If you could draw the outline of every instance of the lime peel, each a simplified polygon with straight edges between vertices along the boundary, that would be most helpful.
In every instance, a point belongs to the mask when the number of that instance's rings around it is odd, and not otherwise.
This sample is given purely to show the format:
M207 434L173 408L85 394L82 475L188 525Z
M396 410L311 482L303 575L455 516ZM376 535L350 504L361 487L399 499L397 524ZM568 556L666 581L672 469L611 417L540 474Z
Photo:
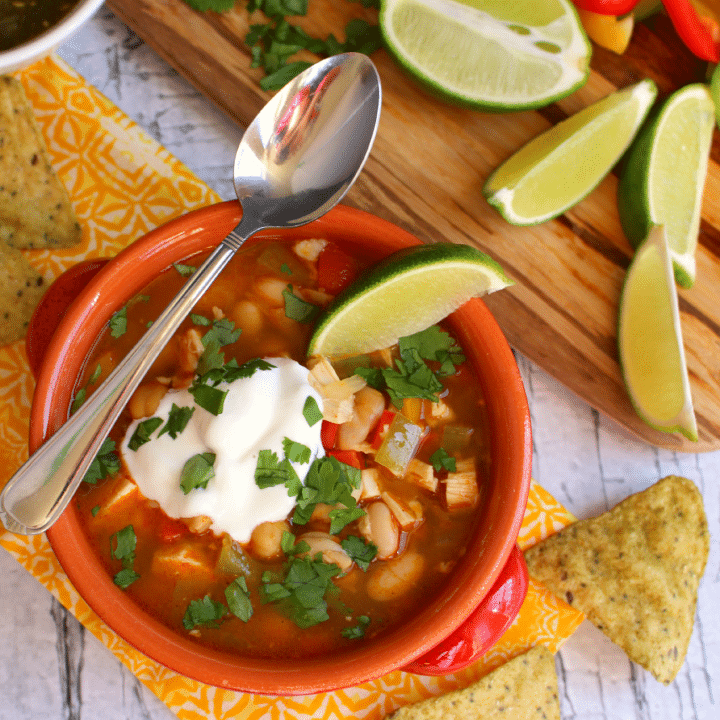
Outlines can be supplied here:
M473 297L497 291L512 284L498 263L474 247L450 243L433 243L409 247L394 253L362 275L335 299L318 322L309 344L308 355L340 356L366 353L391 346L401 337L421 331L443 319Z
M657 87L652 80L646 79L634 85L611 94L548 129L519 149L489 176L483 188L486 199L510 223L516 225L531 225L544 222L560 215L588 195L607 175L633 141L657 96Z
M692 441L697 441L698 433L684 351L677 294L671 258L664 230L661 226L654 226L645 241L638 249L628 269L621 295L618 325L618 346L620 363L626 387L633 406L640 418L651 427L664 432L679 432Z
M704 187L715 124L715 107L708 86L700 82L685 86L671 95L646 124L631 147L624 164L618 187L618 207L622 226L626 236L635 248L643 241L653 225L661 224L665 226L668 243L673 260L676 282L689 289L694 282L696 271L695 251L698 239Z
M541 3L518 0L511 2L500 0L382 0L379 23L387 48L403 68L431 90L452 102L485 110L504 111L543 107L569 94L585 83L589 74L591 47L571 0L545 0Z

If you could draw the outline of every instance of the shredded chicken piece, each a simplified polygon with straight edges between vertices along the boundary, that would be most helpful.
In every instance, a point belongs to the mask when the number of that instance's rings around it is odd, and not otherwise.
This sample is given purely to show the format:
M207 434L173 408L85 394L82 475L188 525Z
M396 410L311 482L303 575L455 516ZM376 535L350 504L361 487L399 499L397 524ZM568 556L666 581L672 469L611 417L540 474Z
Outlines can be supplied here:
M406 479L416 485L433 493L437 491L439 482L434 472L433 466L414 457L410 462L406 474Z
M436 403L432 403L431 412L431 416L433 420L450 420L454 418L454 413L446 403L441 399Z
M340 380L336 372L326 357L320 355L310 371L309 381L311 385L321 396L323 400L323 416L325 420L340 424L348 421L353 417L354 407L354 395L366 385L366 381L360 377L356 375Z
M364 501L381 497L381 492L379 483L380 473L379 468L374 467L361 469L361 480L360 487L351 492L356 501Z
M300 257L311 262L316 262L323 249L327 246L328 241L324 239L315 238L298 241L294 246L294 252Z
M224 319L225 315L222 309L216 306L212 306L212 313L215 320L219 320Z
M212 520L209 516L203 515L186 518L182 521L184 521L190 531L194 533L200 534L208 530L212 524Z
M405 531L411 530L423 520L421 504L417 503L412 509L398 500L388 492L382 492L381 496L383 500L387 505L400 526Z
M479 490L477 482L477 475L474 460L470 459L457 462L456 472L449 472L445 481L446 504L449 509L464 507L474 507L477 503L479 499Z

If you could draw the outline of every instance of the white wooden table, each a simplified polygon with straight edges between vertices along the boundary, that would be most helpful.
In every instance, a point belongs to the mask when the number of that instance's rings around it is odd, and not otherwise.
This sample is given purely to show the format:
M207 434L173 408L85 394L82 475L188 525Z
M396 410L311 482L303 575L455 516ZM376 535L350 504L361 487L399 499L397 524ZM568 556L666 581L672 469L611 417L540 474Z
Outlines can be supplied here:
M518 357L530 404L534 434L534 477L576 516L585 517L604 511L620 500L671 473L690 477L703 492L712 538L711 556L701 586L693 636L685 665L672 685L665 687L627 659L626 655L586 622L556 656L563 720L716 720L720 714L720 454L680 455L655 449L626 435L617 425L603 417L526 359ZM0 550L0 720L171 720L175 716L5 552ZM102 9L58 53L225 199L233 198L232 162L242 130L220 114L107 10Z

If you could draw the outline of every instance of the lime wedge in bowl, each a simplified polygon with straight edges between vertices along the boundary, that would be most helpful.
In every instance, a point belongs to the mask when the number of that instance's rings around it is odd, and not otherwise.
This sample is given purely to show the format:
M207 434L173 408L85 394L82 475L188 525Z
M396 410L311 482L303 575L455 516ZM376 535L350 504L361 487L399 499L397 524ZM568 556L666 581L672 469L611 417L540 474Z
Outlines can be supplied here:
M570 0L424 0L382 0L379 23L387 48L403 68L433 91L452 102L485 110L506 111L541 107L569 94L586 82L588 76L591 47Z
M650 122L644 127L631 148L625 161L618 187L618 207L624 232L635 248L644 240L653 225L664 225L668 244L673 260L676 280L682 287L691 287L694 282L696 270L695 255L699 231L702 200L715 121L715 107L708 86L699 82L681 88L666 100Z
M334 300L318 322L308 347L308 355L338 356L365 353L391 346L401 337L419 332L441 320L472 298L499 290L511 284L498 263L474 247L450 243L434 243L407 248L394 253L362 275Z
M638 249L628 269L621 296L618 326L618 346L620 363L627 391L637 414L651 427L666 432L679 432L692 441L697 441L698 436L683 345L677 294L670 253L662 226L654 226L647 238Z
M610 171L633 141L657 95L657 88L652 80L646 79L630 87L614 92L550 128L519 149L489 176L483 188L483 192L488 201L509 222L516 225L534 225L556 217L580 201L595 188Z

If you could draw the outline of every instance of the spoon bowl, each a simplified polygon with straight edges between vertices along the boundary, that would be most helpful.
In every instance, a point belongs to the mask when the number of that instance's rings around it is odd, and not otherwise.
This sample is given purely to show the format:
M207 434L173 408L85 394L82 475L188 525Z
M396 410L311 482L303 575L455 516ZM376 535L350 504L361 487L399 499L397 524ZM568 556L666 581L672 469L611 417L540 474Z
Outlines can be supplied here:
M29 459L8 482L0 496L0 519L8 530L22 534L40 534L49 528L65 509L113 425L151 365L185 317L246 239L262 229L299 227L322 216L340 201L362 170L374 140L381 108L381 88L376 68L366 55L348 52L314 64L289 83L268 102L244 133L234 163L234 183L243 211L239 224L230 232L193 275L146 334L89 399Z

